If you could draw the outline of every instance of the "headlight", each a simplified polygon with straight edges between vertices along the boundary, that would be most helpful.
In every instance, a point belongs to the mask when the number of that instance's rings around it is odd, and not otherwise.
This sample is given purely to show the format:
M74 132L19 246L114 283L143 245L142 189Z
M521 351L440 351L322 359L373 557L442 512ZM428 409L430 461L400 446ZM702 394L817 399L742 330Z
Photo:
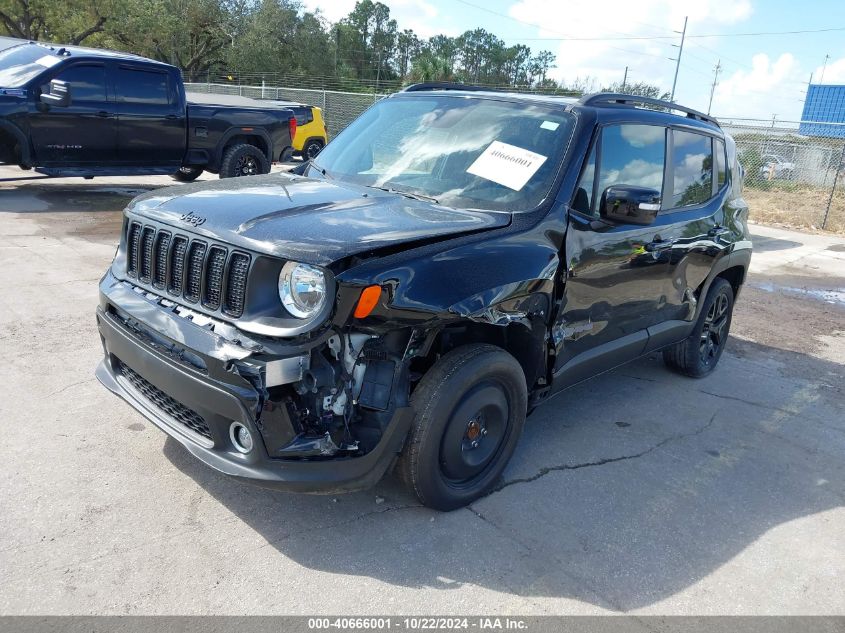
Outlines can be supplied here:
M304 319L311 318L319 314L326 302L327 287L325 275L319 268L305 264L291 261L284 265L279 277L279 295L284 306L293 316Z

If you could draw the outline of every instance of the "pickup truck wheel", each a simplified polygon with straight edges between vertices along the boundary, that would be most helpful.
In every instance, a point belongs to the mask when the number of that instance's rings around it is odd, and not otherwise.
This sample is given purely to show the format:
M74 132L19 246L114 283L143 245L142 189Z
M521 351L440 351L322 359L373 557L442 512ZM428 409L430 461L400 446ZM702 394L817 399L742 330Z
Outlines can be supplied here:
M663 350L664 362L672 369L690 377L704 377L714 370L724 350L730 329L734 299L733 289L730 283L722 278L716 278L712 283L701 309L699 317L693 330L687 339Z
M182 166L177 172L172 175L172 178L180 182L192 182L202 174L204 170L200 167Z
M412 395L411 404L415 412L415 422L398 464L399 475L424 505L446 511L465 506L489 491L500 477L515 448L524 425L527 408L527 388L523 371L515 358L500 348L485 344L473 344L457 348L444 355L423 377Z
M221 178L245 176L270 173L270 164L263 152L256 146L248 144L237 144L227 149L224 154L219 173Z

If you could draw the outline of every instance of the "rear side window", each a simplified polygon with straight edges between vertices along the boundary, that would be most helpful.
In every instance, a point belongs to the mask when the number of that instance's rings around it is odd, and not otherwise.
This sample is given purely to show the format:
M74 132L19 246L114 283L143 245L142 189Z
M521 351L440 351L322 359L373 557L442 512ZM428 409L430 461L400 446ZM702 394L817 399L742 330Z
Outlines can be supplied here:
M313 113L311 107L303 107L299 108L292 108L297 122L297 126L305 126L313 121Z
M727 178L727 171L726 162L725 145L723 141L718 139L714 139L714 153L716 160L717 190L721 189L726 182Z
M75 65L64 70L53 78L67 82L70 86L72 103L77 102L101 102L106 101L105 72L104 66L92 65ZM48 83L41 86L42 93L50 93L50 85Z
M672 172L673 193L670 208L677 208L704 203L713 196L713 160L712 137L685 131L673 130L673 149Z
M120 68L117 77L117 93L120 101L128 103L159 104L169 104L169 85L167 73L152 71Z

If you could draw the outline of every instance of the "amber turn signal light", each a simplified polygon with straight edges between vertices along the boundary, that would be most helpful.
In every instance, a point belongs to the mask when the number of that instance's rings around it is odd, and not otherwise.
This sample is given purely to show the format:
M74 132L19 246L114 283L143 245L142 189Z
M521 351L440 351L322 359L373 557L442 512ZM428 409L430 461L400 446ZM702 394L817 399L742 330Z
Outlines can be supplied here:
M360 319L369 316L377 304L381 294L381 287L377 285L372 285L363 289L354 312L354 317Z

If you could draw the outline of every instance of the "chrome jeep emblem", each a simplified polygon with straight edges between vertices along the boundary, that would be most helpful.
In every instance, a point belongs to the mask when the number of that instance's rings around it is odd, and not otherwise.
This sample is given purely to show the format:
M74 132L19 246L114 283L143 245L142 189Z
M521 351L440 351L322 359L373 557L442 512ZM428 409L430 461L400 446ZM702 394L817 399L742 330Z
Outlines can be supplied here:
M189 212L180 216L180 220L181 220L195 227L199 227L201 225L206 222L206 218L195 214L193 212Z

